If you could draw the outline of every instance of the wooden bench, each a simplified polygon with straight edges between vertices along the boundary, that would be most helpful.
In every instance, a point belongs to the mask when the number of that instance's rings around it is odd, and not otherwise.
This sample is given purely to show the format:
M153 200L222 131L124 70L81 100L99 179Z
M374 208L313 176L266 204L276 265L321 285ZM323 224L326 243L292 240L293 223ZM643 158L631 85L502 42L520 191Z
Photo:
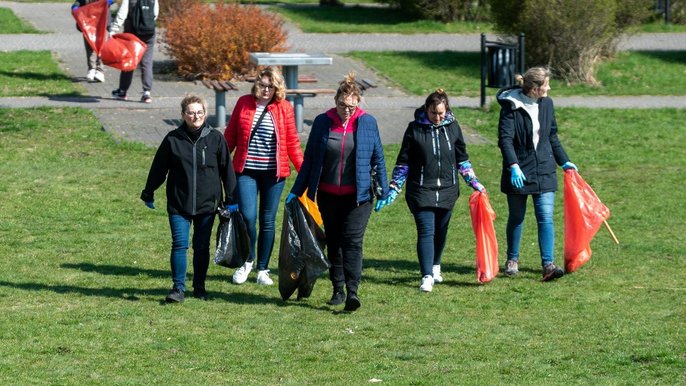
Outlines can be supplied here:
M215 110L216 112L215 127L221 130L226 126L226 93L229 91L237 91L238 87L231 82L222 80L211 80L203 79L199 81L206 87L215 91Z
M374 82L368 79L363 79L359 80L355 80L356 83L363 93L368 89L372 88L376 88L377 86Z
M304 97L313 97L319 94L335 94L338 90L330 89L303 89L300 88L296 89L286 89L286 95L293 101L296 125L298 133L302 132L303 126L303 115Z

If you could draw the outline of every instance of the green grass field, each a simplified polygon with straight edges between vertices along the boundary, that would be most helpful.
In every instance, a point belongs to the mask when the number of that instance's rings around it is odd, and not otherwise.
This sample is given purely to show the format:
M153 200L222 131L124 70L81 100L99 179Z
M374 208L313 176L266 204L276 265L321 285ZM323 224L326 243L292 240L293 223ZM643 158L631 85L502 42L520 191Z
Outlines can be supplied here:
M532 213L527 217L520 276L513 279L499 277L487 285L477 285L474 270L474 237L469 224L466 190L456 206L443 263L445 281L428 294L420 293L414 227L403 198L372 216L365 241L365 267L361 289L362 308L351 315L325 305L331 290L325 276L318 281L310 300L281 302L277 287L257 287L253 277L243 286L230 285L230 270L211 265L208 280L209 303L191 299L177 306L161 303L170 286L168 255L170 240L165 210L148 210L138 198L154 151L137 144L115 143L88 111L77 109L0 109L0 193L0 253L7 265L0 273L0 337L4 343L0 364L0 384L365 384L378 379L385 384L678 384L686 382L686 340L684 336L686 263L682 244L684 190L680 187L686 167L682 149L686 111L669 109L642 111L558 109L562 140L581 174L613 213L609 222L622 243L616 247L603 228L595 238L591 263L553 283L541 283ZM491 194L503 262L506 210L503 195L498 192L500 154L495 145L475 145L468 148L477 173ZM461 122L494 140L497 114L465 109L457 111ZM562 193L556 208L558 263L562 258ZM393 164L398 146L386 148L388 166ZM278 255L275 250L270 268L276 272ZM158 192L158 208L164 208L164 193Z

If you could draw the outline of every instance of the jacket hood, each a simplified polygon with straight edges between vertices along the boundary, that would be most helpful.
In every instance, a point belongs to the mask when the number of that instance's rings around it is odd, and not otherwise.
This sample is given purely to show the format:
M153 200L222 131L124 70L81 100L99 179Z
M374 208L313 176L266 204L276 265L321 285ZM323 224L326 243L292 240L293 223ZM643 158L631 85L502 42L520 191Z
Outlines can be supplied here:
M538 102L538 100L527 96L522 92L522 88L519 86L513 86L515 87L505 88L501 90L497 93L496 98L500 105L502 106L506 103L510 103L513 109L523 108L526 104L530 105Z
M416 109L414 114L415 122L421 125L436 126L445 126L450 124L455 121L455 117L452 111L448 111L444 119L440 124L436 125L428 119L424 106L423 106Z

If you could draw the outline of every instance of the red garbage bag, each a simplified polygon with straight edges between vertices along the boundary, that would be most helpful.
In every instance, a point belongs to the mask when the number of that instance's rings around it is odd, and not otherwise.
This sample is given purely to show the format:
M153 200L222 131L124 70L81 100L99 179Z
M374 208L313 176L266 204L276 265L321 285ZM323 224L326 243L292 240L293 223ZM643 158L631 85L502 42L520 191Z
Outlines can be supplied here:
M147 48L147 45L131 33L120 33L112 36L103 46L100 54L103 64L125 71L134 71L142 58Z
M472 227L476 238L476 266L477 280L481 283L489 282L496 276L499 271L498 262L498 246L493 223L496 217L496 214L489 202L488 194L476 191L470 195L470 211L472 223Z
M573 272L589 261L592 253L590 243L596 233L605 220L610 217L610 211L599 199L591 188L575 170L569 168L564 174L564 220L565 228L564 249L565 271L569 273Z
M103 46L107 39L107 29L109 8L107 0L100 0L78 7L76 10L72 11L72 15L76 21L78 27L93 50L99 55Z

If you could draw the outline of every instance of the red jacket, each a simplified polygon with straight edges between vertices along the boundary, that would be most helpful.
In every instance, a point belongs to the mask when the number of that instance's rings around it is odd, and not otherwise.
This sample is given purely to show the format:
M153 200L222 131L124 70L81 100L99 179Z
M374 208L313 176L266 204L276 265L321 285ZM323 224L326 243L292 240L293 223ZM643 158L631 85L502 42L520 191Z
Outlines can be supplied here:
M285 178L290 175L289 157L298 172L300 170L303 160L303 155L295 123L293 108L287 100L274 101L266 107L275 124L277 151L277 164L276 177ZM224 133L230 152L235 151L233 158L234 171L240 174L244 169L247 157L248 143L256 110L256 98L252 95L244 95L238 99Z

